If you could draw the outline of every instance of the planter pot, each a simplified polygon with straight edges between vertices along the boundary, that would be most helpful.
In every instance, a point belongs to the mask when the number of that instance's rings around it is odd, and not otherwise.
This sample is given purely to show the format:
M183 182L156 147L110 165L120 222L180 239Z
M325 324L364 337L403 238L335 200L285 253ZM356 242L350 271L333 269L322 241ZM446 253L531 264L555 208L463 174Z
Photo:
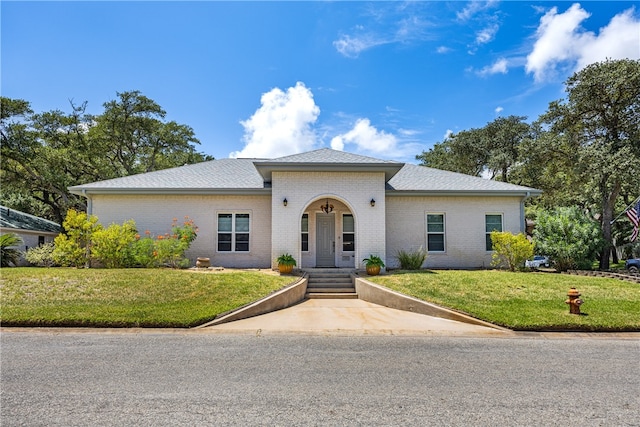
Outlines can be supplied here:
M280 274L290 274L293 270L294 265L283 265L279 264L278 267Z
M366 270L367 274L371 276L375 276L379 274L381 269L381 267L379 266L366 266Z
M198 257L196 261L196 267L199 268L207 268L211 266L210 262L210 258L204 257Z

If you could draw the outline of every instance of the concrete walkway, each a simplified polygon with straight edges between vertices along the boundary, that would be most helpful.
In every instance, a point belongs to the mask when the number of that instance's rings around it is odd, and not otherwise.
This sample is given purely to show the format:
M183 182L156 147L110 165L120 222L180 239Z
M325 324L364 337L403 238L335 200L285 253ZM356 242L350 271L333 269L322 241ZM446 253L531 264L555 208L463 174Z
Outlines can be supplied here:
M288 308L249 318L207 327L200 331L261 334L302 334L335 335L433 335L511 336L513 332L455 321L386 307L358 299L310 299Z

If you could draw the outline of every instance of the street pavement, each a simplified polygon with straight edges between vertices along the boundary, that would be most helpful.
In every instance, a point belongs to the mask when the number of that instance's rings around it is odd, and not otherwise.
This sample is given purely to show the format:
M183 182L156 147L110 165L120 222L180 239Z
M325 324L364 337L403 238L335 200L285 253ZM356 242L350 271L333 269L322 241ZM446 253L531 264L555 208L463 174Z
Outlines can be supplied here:
M146 330L5 329L0 334L0 424L4 426L294 426L414 426L640 426L639 340L635 334L510 334L473 337L455 334L415 335L292 334L230 333L208 328L196 330Z

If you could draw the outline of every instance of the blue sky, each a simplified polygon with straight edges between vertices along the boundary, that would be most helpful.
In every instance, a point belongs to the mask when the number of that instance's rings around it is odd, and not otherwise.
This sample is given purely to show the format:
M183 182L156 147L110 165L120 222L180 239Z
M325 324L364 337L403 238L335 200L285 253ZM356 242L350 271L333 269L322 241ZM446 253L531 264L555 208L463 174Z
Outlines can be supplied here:
M1 95L28 100L36 112L58 109L69 112L69 99L77 103L88 102L88 112L99 114L103 103L116 98L116 92L139 90L167 110L167 118L192 127L201 143L198 150L217 157L274 157L325 147L382 158L413 162L416 155L444 139L449 133L482 126L501 115L523 115L534 121L552 101L563 97L563 83L575 70L606 58L640 58L640 11L636 2L464 1L364 2L33 2L1 1Z

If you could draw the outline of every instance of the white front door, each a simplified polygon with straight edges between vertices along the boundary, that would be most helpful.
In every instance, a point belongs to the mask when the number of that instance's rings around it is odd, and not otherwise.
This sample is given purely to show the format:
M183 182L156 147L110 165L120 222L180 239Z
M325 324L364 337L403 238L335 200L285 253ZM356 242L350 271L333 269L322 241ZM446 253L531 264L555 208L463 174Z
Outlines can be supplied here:
M335 267L335 214L318 213L316 216L316 267Z

